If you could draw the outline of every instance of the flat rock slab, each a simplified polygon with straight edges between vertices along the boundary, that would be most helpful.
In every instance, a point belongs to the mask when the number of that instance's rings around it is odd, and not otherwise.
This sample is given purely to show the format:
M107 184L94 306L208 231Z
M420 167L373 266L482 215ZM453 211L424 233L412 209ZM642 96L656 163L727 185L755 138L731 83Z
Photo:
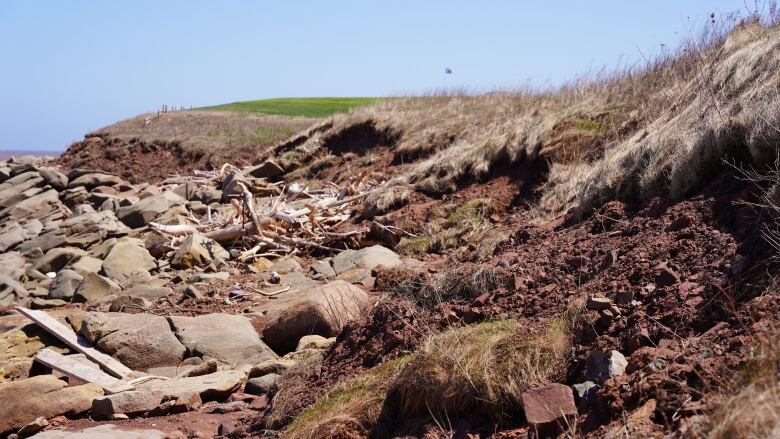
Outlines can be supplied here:
M151 196L129 206L122 207L118 210L116 215L123 223L132 228L142 227L159 216L163 214L176 205L183 205L188 201L172 191L168 191L160 194Z
M186 350L171 330L166 317L149 314L103 313L90 313L85 318L81 327L81 333L91 342L104 352L112 356L130 368L136 370L146 370L153 367L170 366L177 366L184 357Z
M92 427L77 431L49 430L33 436L37 439L164 439L169 437L166 433L155 429L138 429L130 428L113 424L106 424Z
M554 383L524 392L521 397L525 416L530 430L538 437L556 436L560 432L565 430L567 425L574 425L578 414L573 395L572 389L566 385Z
M127 238L123 238L118 240L108 253L103 262L102 269L104 274L108 277L122 284L128 281L128 280L134 272L147 272L156 267L156 261L146 249L142 240Z
M61 415L75 415L83 413L90 409L94 398L102 396L104 392L99 386L92 384L70 387L63 381L52 375L42 375L29 378L0 384L0 434L6 433L17 430L33 421L38 417L50 418Z
M277 358L276 354L267 346L263 342L248 319L240 315L220 314L209 314L196 317L169 317L170 324L178 337L191 354L200 355L204 360L213 359L231 366L256 363Z
M139 389L141 390L128 391L96 398L92 402L92 407L91 414L96 417L103 418L107 418L115 414L120 413L130 415L140 414L151 410L158 406L162 400L162 393L151 389Z
M331 264L337 275L358 268L367 270L371 270L381 265L389 268L399 266L402 262L400 256L391 250L379 245L376 245L358 250L346 250L333 257Z
M178 378L167 380L154 380L139 384L138 387L161 392L164 399L176 399L192 393L196 393L200 395L202 401L211 401L213 400L222 401L226 399L233 393L241 389L246 379L246 374L244 370L225 370L206 375L192 377Z

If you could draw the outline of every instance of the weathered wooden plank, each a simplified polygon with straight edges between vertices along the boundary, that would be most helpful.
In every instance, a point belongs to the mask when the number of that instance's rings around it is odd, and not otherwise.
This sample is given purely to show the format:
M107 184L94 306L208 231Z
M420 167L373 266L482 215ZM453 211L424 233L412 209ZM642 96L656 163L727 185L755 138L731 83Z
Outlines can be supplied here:
M49 315L44 311L27 309L23 307L17 306L16 310L30 319L47 331L77 351L85 354L88 358L96 363L109 373L118 378L124 378L131 374L133 371L115 359L93 348L88 341Z
M46 366L63 374L70 379L75 379L81 382L93 383L101 386L108 393L116 393L135 389L132 385L123 382L99 369L88 366L76 360L60 354L49 349L44 349L36 355L35 360Z

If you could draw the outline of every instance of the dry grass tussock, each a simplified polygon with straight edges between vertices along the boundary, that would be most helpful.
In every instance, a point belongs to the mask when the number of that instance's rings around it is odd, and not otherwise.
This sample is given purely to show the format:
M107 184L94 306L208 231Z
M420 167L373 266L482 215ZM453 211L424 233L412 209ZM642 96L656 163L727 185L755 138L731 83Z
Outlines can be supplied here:
M714 439L752 439L780 437L780 348L778 344L780 329L775 327L765 333L759 338L757 347L741 382L729 387L734 392L712 416L710 436Z
M315 402L312 406L296 417L284 431L284 437L293 439L332 438L353 438L368 437L379 422L385 400L388 385L404 366L409 357L399 357L347 381L339 383Z
M389 269L386 284L382 286L392 295L406 300L424 309L432 310L442 303L453 303L468 302L476 298L481 294L493 291L499 288L514 289L514 279L511 273L488 266L474 266L448 269L429 277L401 268Z
M539 209L550 217L576 206L581 214L610 199L637 200L661 194L680 196L705 182L726 157L762 162L779 137L778 85L780 30L754 20L742 23L728 33L725 27L714 27L701 38L693 38L674 53L666 53L641 67L587 76L555 90L526 90L476 95L456 94L390 99L332 117L280 151L294 156L300 166L332 152L349 130L370 130L392 149L395 164L408 164L389 180L391 189L373 195L367 199L371 213L382 213L403 203L413 189L433 194L453 191L465 182L492 177L498 167L527 160L546 161L550 169L540 195Z
M418 351L392 360L336 385L293 420L282 433L285 438L332 438L383 437L404 422L432 417L446 430L448 416L462 414L468 410L499 421L519 412L520 393L532 387L559 379L565 370L573 335L582 322L581 306L577 305L560 318L550 320L542 330L532 335L521 335L516 322L512 320L490 321L430 334ZM274 401L275 406L281 394Z
M163 113L160 118L154 118L154 114L145 114L96 130L94 134L105 134L115 138L128 140L134 138L149 143L177 143L187 151L218 156L233 154L238 157L245 152L255 156L258 149L264 150L275 144L284 140L318 122L316 118L276 116L229 111L213 111L193 110ZM146 118L152 118L147 125Z
M555 212L576 206L579 213L585 213L611 199L635 201L658 195L682 196L704 183L721 167L724 160L733 159L761 166L774 160L780 133L780 90L777 85L780 66L780 27L766 28L757 23L748 23L736 28L723 43L708 55L703 54L699 72L688 82L677 100L655 120L629 138L608 148L603 157L592 163L554 164L541 201L542 207Z
M521 394L530 388L560 379L566 368L573 334L581 323L581 308L575 306L563 316L549 321L544 329L537 334L521 336L516 322L511 320L490 321L460 328L453 328L429 337L399 374L392 385L392 394L397 405L396 413L402 420L421 416L432 416L437 419L445 419L467 413L478 414L499 421L511 415L520 413L519 403Z

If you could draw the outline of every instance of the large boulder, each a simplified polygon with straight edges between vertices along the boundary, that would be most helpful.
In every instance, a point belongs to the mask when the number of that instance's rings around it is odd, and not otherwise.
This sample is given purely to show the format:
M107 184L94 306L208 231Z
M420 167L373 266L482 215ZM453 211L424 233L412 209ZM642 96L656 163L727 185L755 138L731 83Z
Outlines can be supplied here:
M347 322L360 316L361 312L369 305L370 299L366 292L359 288L341 280L337 280L311 290L306 294L299 295L294 302L275 319L266 326L263 332L263 339L278 352L289 352L295 349L299 340L304 336L312 334L320 335L324 337L332 337L338 334Z
M38 170L40 175L48 185L58 190L64 190L67 186L68 180L67 176L56 170L51 168L42 168Z
M132 230L129 228L117 218L113 211L107 210L105 211L97 211L87 212L63 221L59 226L63 233L70 235L85 234L98 234L103 239L107 237L126 235Z
M18 303L22 300L28 297L29 294L25 287L18 281L8 276L0 275L0 306L4 306Z
M27 252L36 248L38 248L45 253L54 248L64 246L66 238L63 232L59 228L51 231L41 234L28 240L19 246L19 250L22 252Z
M358 250L347 250L340 253L331 260L332 267L336 274L336 278L349 282L362 284L371 288L374 283L374 278L371 271L378 266L383 266L389 268L401 265L402 261L398 254L389 249L379 245L375 245Z
M144 370L155 367L172 366L178 365L184 357L186 350L173 333L168 322L165 317L149 314L101 313L90 313L85 317L80 330L87 340L96 345L98 349L116 358L131 369Z
M90 410L94 398L102 396L103 392L99 386L92 384L68 387L67 383L58 379L53 375L41 375L34 377L0 384L0 434L15 431L33 421L38 417L51 418L61 415L77 415Z
M48 299L60 299L70 301L83 279L81 275L75 271L68 269L62 269L57 275L49 286Z
M144 246L143 242L137 239L127 238L123 238L118 240L108 253L103 262L102 270L105 275L123 285L134 272L142 271L147 272L156 267L155 259L151 255Z
M380 265L384 266L388 268L395 267L402 263L400 256L391 250L379 245L376 245L358 250L346 250L333 257L331 264L338 275L350 270L357 268L371 270Z
M246 370L230 370L220 371L205 375L171 379L169 380L156 380L139 384L137 387L162 392L164 400L176 399L182 396L196 393L200 395L202 401L211 401L215 400L222 401L226 399L232 394L241 389L246 379Z
M96 172L82 175L72 180L68 184L68 188L75 188L81 186L85 187L87 190L100 186L112 186L120 184L124 182L119 176Z
M43 273L54 272L58 272L59 271L68 265L76 262L82 257L87 255L86 251L80 249L69 247L63 247L61 248L53 248L49 250L37 261L33 264L33 268Z
M108 418L115 414L137 415L151 410L158 406L162 400L162 392L146 389L140 389L142 390L128 391L97 398L93 400L92 405L91 415L100 418Z
M72 299L73 302L93 302L113 294L117 294L121 291L121 287L111 280L96 273L86 272Z
M25 273L25 267L27 264L25 259L19 252L7 252L5 253L0 253L0 277L7 277L16 280L20 280Z
M142 227L167 211L174 206L186 204L186 200L177 194L171 191L167 191L144 199L132 205L119 208L117 212L117 217L128 226L132 228Z
M230 258L230 254L217 242L204 236L199 233L193 233L182 242L175 251L171 263L173 267L185 269L209 264L215 259L226 260Z
M6 222L0 230L0 252L4 252L24 242L29 236L27 231L15 221Z
M248 319L240 315L222 314L209 314L196 317L186 317L170 316L169 320L176 335L187 348L190 353L201 356L205 360L214 359L224 364L232 366L246 364L254 364L263 361L277 358L273 351L264 344Z
M246 175L256 178L274 179L284 174L284 169L274 162L267 159L266 161L258 165L246 168L242 172Z

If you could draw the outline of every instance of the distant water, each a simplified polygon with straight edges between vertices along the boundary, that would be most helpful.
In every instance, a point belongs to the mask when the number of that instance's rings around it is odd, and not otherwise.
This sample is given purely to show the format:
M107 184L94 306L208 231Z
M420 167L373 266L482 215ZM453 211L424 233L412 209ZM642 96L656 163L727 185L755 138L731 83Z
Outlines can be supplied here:
M58 157L63 151L46 151L24 150L0 150L0 160L6 160L12 157L19 157L27 155L40 156L45 156Z

